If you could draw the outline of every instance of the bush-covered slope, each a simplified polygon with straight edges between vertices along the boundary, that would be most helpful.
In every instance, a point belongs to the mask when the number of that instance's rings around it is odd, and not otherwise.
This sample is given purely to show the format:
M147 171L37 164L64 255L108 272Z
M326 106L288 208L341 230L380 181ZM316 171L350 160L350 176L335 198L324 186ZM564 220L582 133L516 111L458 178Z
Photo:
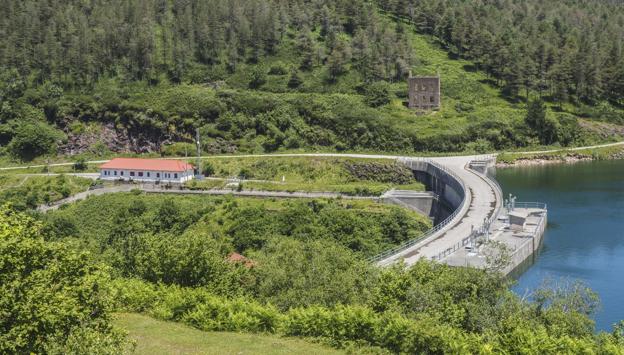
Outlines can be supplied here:
M314 236L315 218L295 208L277 212L297 216L287 219L294 234L273 236L263 245L246 254L251 260L240 262L226 256L228 239L218 237L219 230L235 227L245 236L263 235L246 232L267 231L280 225L275 219L275 205L265 204L265 220L255 218L247 223L232 223L227 214L245 210L231 201L224 201L219 213L200 216L193 208L208 211L219 206L212 201L188 200L184 214L167 200L154 206L148 197L144 201L119 194L117 199L105 209L101 199L90 199L91 205L72 225L63 212L77 212L67 209L44 217L43 225L29 217L3 208L1 217L0 267L4 265L0 312L9 316L0 318L0 347L8 352L111 353L127 350L123 336L111 327L110 310L145 313L160 319L182 322L205 331L231 331L320 338L335 347L362 346L397 353L488 353L496 352L557 354L578 352L620 354L624 346L621 323L610 333L595 333L590 316L598 305L596 295L579 283L558 284L537 290L528 298L520 298L509 290L509 282L501 275L482 270L455 268L423 260L410 267L378 268L366 262L334 238L343 236L347 225L366 225L368 220L339 215L340 223L330 223L333 229ZM115 209L113 220L108 226L97 211L106 215ZM185 225L198 217L199 221L189 227ZM400 235L400 224L391 234ZM87 247L92 253L76 251ZM321 212L316 218L326 219ZM139 277L131 279L120 275Z
M243 2L228 0L178 2L154 1L88 3L73 1L48 2L4 0L3 7L9 15L0 22L0 31L7 34L0 41L0 144L6 157L28 160L39 155L86 153L103 156L115 152L165 152L165 146L174 142L191 142L199 127L205 152L266 152L297 149L415 152L507 149L544 144L577 145L617 138L619 129L598 130L585 119L598 119L615 123L621 122L617 100L599 95L591 99L593 106L584 105L586 95L573 90L588 87L574 81L569 91L580 98L574 106L558 100L547 113L548 126L528 127L523 120L526 114L525 90L507 90L525 85L531 97L553 100L533 78L519 80L496 76L477 55L462 55L477 62L454 59L438 43L451 49L457 41L441 37L444 27L457 37L463 20L453 20L464 5L444 1L437 17L429 3L408 4L379 1L386 14L380 12L375 1L259 1ZM406 76L410 70L417 74L441 74L443 98L441 112L418 116L402 105L407 93ZM507 8L522 19L518 5L503 3L496 7L484 7L484 21L496 21L493 16ZM533 69L538 65L531 46L518 49L524 56L513 57L502 64L517 65L522 58L534 58L523 66ZM584 52L560 52L551 32L538 42L548 44L555 58L569 58ZM547 16L531 26L554 26L555 11L547 7ZM574 41L576 29L586 28L566 20L565 34ZM486 30L470 32L470 44L488 36ZM569 3L567 8L589 11L584 3ZM603 47L617 46L617 35ZM539 12L540 7L533 4L528 13ZM605 70L601 78L616 78ZM424 25L422 20L431 18L432 25ZM540 134L548 128L548 140ZM513 23L514 36L521 36ZM617 24L609 29L618 34ZM508 50L502 44L494 49Z

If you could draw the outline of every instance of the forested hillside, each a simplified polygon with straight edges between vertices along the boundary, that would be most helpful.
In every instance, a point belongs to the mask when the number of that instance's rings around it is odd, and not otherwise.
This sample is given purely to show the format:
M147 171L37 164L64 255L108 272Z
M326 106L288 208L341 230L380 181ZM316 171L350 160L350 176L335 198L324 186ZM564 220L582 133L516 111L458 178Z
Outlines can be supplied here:
M234 0L178 1L159 0L145 1L119 1L2 1L6 16L0 26L3 32L1 65L12 68L40 83L50 79L66 88L92 86L102 77L118 76L126 80L160 80L162 74L173 83L187 81L201 83L211 80L221 80L232 74L240 63L258 63L268 56L277 54L279 47L287 38L296 39L296 55L300 57L299 67L305 71L319 64L326 64L330 79L342 73L354 54L358 70L369 80L401 80L409 69L412 54L402 28L397 32L394 25L381 22L372 3L363 0L349 1L246 1ZM278 74L283 68L276 68L273 74Z
M292 150L427 152L481 152L547 145L585 145L624 137L622 105L622 10L614 3L586 1L542 2L404 1L315 1L293 0L249 1L227 0L195 1L144 0L138 1L25 1L1 0L0 39L0 152L6 159L28 161L49 156L109 156L116 153L167 153L173 143L192 143L196 128L200 130L204 153L266 152ZM417 74L439 74L442 79L442 109L420 116L403 106L407 93L406 78L410 70ZM529 99L546 113L525 120Z
M455 55L473 60L477 69L483 70L504 88L505 93L511 95L536 93L547 96L555 102L578 101L593 103L605 100L620 106L624 97L624 11L621 1L611 0L519 1L439 0L378 0L379 5L384 9L409 20L421 32L434 35Z

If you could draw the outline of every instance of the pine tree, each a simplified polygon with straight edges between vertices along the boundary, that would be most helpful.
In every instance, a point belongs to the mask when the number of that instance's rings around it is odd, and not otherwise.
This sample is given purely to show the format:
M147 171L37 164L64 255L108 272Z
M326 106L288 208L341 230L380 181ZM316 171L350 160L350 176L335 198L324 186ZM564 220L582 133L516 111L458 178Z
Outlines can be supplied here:
M311 70L314 64L315 47L310 30L305 28L301 31L301 35L298 39L298 52L302 59L300 66L300 68L304 70Z
M336 43L336 45L334 49L331 53L328 59L327 64L330 81L335 81L337 77L345 72L347 65L351 58L351 53L350 49L345 40L339 39Z
M291 70L291 74L287 85L288 85L289 88L294 89L298 88L303 82L296 69Z

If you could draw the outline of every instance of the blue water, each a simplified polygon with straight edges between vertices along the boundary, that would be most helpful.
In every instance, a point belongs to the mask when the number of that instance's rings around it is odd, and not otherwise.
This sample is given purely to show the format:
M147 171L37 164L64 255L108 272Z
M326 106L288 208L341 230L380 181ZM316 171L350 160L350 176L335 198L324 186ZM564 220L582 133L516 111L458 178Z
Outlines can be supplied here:
M581 280L597 292L601 300L601 307L595 315L596 326L598 330L611 330L613 324L624 319L624 161L605 161L560 165L498 169L496 175L507 197L508 192L518 196L518 201L539 201L548 203L549 220L542 249L534 265L518 277L518 282L514 289L517 293L522 294L541 285L545 278L555 279L564 278Z

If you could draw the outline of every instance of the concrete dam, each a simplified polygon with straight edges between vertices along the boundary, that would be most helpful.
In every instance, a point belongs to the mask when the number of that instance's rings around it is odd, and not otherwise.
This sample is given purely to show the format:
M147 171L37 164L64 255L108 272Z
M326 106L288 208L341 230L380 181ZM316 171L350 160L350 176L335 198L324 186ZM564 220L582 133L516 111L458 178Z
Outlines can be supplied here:
M547 208L545 204L516 202L512 199L505 203L502 191L496 180L487 174L488 168L495 163L495 155L485 156L437 158L397 158L410 168L418 180L424 183L432 197L428 201L422 196L415 196L407 192L391 190L381 198L386 202L398 204L426 213L434 219L434 227L422 236L383 253L371 260L382 266L389 265L402 260L407 266L422 258L435 260L454 266L489 268L498 267L501 272L508 274L519 266L533 257L540 245L547 221Z
M459 156L453 157L423 158L382 155L322 153L302 153L298 154L271 154L203 157L207 159L220 159L254 157L345 157L367 159L384 159L395 160L409 167L416 178L426 186L427 191L390 190L380 197L339 196L335 193L321 192L312 193L263 191L237 192L223 190L213 191L171 190L164 193L233 194L243 196L286 198L366 198L394 204L417 211L430 217L435 225L426 233L369 259L380 267L403 261L408 266L423 258L433 260L455 266L491 268L492 264L498 264L501 272L508 274L526 262L530 262L540 245L547 222L547 205L536 202L516 202L514 197L505 202L501 189L496 180L488 175L488 168L495 164L496 155ZM41 211L57 208L64 203L69 203L93 195L119 192L139 188L147 192L163 193L163 189L157 189L153 186L129 185L87 191L50 205L40 206ZM496 259L507 259L503 266Z

